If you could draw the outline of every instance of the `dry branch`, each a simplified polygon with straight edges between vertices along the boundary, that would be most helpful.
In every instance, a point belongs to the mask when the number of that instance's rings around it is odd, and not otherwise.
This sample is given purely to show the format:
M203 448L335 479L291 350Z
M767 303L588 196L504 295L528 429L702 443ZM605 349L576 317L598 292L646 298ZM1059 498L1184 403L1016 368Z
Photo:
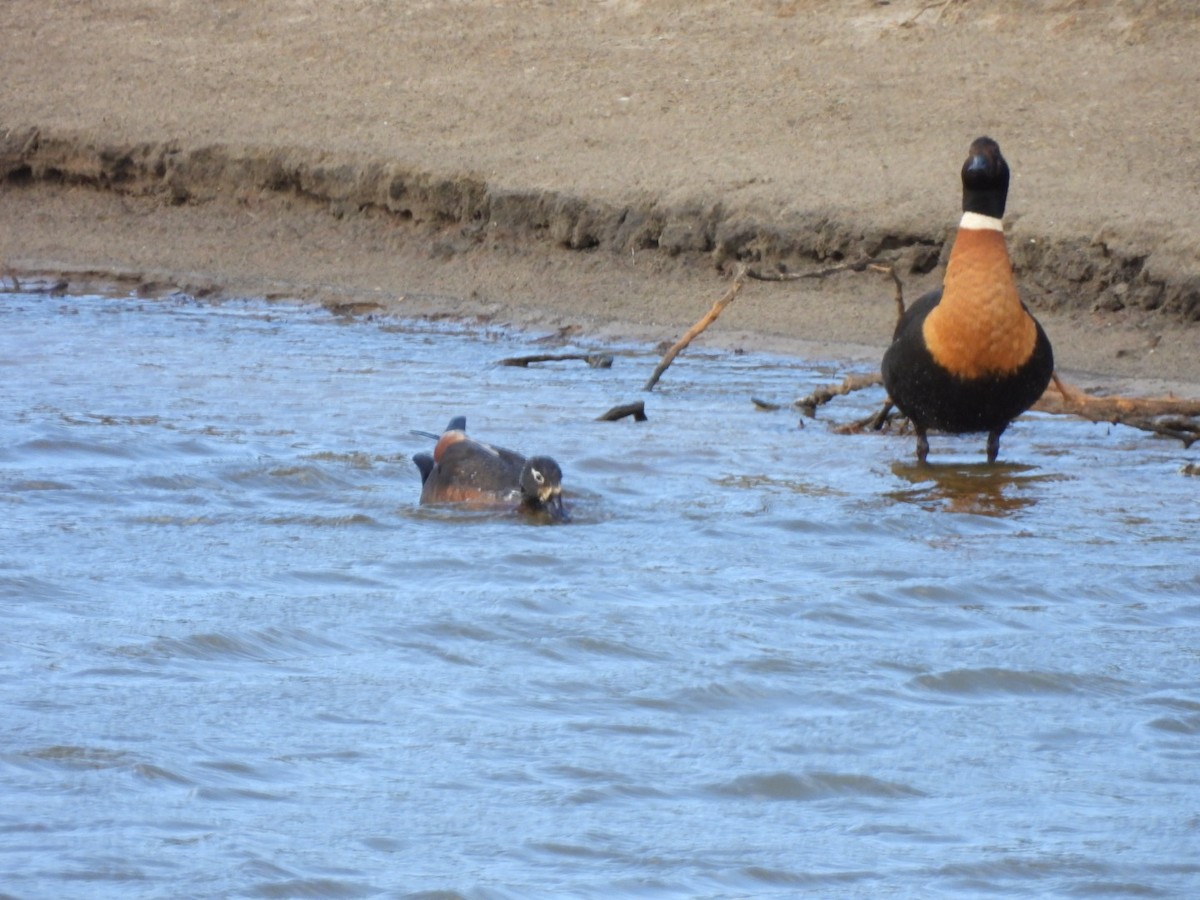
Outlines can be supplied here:
M1056 375L1052 384L1034 406L1033 410L1052 414L1073 415L1092 421L1119 424L1181 440L1186 448L1200 439L1200 400L1166 397L1093 396L1066 384Z
M885 426L899 418L904 419L898 411L893 413L893 405L889 398L877 411L861 419L838 426L833 431L838 434L856 434L868 431L881 431Z
M742 287L747 271L745 265L739 265L732 282L726 292L699 321L690 328L679 341L668 350L642 389L650 392L678 354L684 349L713 322L717 319L726 306L733 301Z
M902 316L905 310L905 303L903 293L903 285L892 262L871 258L865 258L852 262L840 264L817 271L800 273L780 272L764 272L757 270L747 270L747 276L756 280L769 281L791 281L807 279L820 279L843 272L862 272L868 270L888 275L894 284L894 299L897 309L897 319Z
M1200 400L1192 400L1173 397L1148 397L1094 396L1066 384L1056 378L1033 408L1038 411L1079 416L1095 422L1119 422L1124 419L1169 416L1191 418L1200 417Z
M909 18L899 23L899 27L904 28L910 28L914 26L917 20L927 11L936 7L939 8L938 15L936 21L940 21L947 8L954 4L957 0L933 0L933 2L927 2Z
M818 407L827 403L835 397L845 395L858 390L883 384L880 373L848 374L841 383L825 385L816 389L808 395L795 401L793 405L810 418L815 416Z

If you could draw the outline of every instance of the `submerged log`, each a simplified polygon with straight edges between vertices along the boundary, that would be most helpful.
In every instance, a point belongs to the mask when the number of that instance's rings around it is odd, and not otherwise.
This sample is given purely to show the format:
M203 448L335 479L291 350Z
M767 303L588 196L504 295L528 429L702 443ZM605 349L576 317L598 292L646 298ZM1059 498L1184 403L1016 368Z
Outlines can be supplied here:
M639 400L626 404L615 406L598 417L597 421L617 421L623 418L631 417L638 422L647 421L648 417L645 412L644 401Z
M497 363L504 366L527 367L534 363L567 361L585 361L590 368L611 368L614 357L610 354L599 353L597 354L536 354L502 359Z

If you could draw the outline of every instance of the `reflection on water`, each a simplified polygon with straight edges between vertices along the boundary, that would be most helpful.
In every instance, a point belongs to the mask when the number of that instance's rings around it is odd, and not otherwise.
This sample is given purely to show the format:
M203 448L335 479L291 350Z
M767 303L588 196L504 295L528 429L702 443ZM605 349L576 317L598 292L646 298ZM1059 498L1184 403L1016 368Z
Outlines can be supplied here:
M831 424L864 417L881 399L870 392L838 400L802 429L787 411L756 411L751 395L786 402L837 376L836 365L689 349L650 396L639 390L657 358L644 346L560 348L615 353L610 370L560 362L526 370L495 362L547 348L532 335L396 321L350 321L282 306L3 295L0 299L0 592L7 624L0 646L0 890L19 896L581 896L958 896L984 893L1193 895L1200 723L1200 574L1194 480L1180 473L1191 457L1174 443L1084 423L1031 415L1006 431L1002 465L982 466L980 440L943 438L935 466L913 467L911 437L834 435ZM412 453L430 448L412 429L435 430L459 413L481 439L560 460L574 519L562 528L527 527L514 516L420 507ZM597 423L601 411L644 396L649 422Z
M1001 462L989 465L985 462L966 464L940 464L935 462L925 466L897 462L891 465L892 474L912 484L911 489L890 491L886 495L895 501L915 504L928 511L939 511L990 516L1009 516L1037 503L1039 483L1065 476L1040 472L1035 467Z

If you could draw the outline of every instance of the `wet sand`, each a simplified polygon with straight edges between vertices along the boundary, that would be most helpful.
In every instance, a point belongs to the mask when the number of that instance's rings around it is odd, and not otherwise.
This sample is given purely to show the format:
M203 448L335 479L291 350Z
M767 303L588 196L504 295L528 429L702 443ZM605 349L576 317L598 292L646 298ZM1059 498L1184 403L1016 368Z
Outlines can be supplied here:
M1122 379L1200 382L1200 225L1194 77L1200 18L1190 2L1025 2L1002 11L966 0L928 7L918 2L599 3L550 6L536 2L429 4L276 0L250 5L12 0L0 32L0 178L0 262L10 278L65 277L73 290L100 287L307 299L344 309L464 317L593 334L674 339L718 298L739 261L766 271L804 272L869 255L895 261L910 298L936 283L958 213L958 168L971 138L986 132L999 140L1014 170L1008 217L1010 243L1025 299L1047 326L1062 370L1115 386ZM752 282L702 340L869 362L878 358L894 322L890 283L876 274L845 274L790 283Z

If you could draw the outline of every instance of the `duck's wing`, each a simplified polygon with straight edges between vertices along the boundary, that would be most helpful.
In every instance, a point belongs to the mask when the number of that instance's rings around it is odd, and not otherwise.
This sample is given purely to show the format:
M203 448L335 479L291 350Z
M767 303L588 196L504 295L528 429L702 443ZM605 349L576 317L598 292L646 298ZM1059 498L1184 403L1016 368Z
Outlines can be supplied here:
M520 500L520 471L486 445L464 440L446 447L434 466L422 489L421 504L457 503L480 507L512 507Z
M434 460L432 455L428 453L418 453L413 456L412 460L420 471L421 481L423 485L427 482L434 467Z

